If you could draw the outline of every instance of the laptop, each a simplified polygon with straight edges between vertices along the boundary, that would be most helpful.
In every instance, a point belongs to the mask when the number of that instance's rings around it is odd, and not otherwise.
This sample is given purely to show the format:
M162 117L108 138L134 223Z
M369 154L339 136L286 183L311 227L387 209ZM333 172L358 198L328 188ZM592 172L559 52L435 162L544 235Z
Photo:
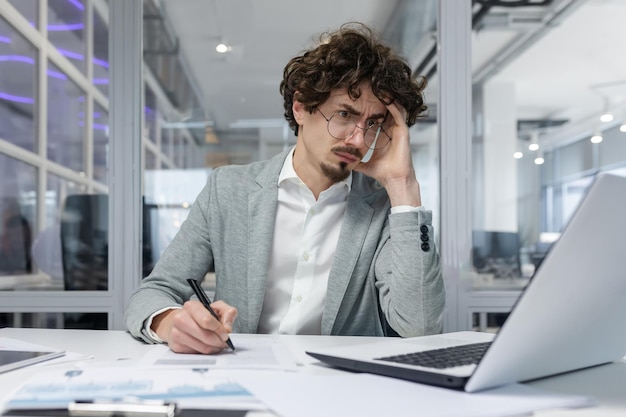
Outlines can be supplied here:
M456 332L413 338L382 338L378 341L352 345L307 350L308 354L329 365L348 370L373 373L427 384L474 392L507 384L535 379L612 362L621 359L626 353L626 177L598 173L557 241L549 251L497 334L474 332ZM475 363L466 363L451 367L439 363L413 364L425 357L431 357L435 349L471 349L478 357Z

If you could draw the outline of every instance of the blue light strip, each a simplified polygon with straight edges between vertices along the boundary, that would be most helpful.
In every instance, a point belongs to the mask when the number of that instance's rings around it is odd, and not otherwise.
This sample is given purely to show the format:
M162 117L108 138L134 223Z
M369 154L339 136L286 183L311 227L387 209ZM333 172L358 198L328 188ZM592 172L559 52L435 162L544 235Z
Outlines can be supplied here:
M109 126L105 124L101 124L95 123L92 125L94 130L100 130L105 131L109 129ZM80 121L78 122L78 126L83 127L85 126L84 122Z
M109 64L107 61L95 58L93 58L92 62L97 65L101 66L108 69L109 68Z
M82 11L84 10L84 5L80 2L77 0L68 0L68 2L75 6L78 9Z
M83 61L85 57L81 54L74 52L62 49L57 48L57 49L62 55L72 59ZM92 62L96 65L103 66L101 67L109 68L109 64L106 61L94 58Z
M48 25L46 29L50 32L67 31L84 30L84 24L82 23L76 23L74 24L66 24Z
M35 59L27 56L19 55L0 55L0 62L21 62L33 65L35 64ZM7 93L0 92L0 98L9 101L21 103L33 103L34 99L32 98L12 95ZM69 78L62 72L52 70L48 70L46 74L52 78L63 80L68 80ZM94 85L109 85L109 78L98 78L92 80Z
M74 52L58 48L57 47L58 52L64 56L74 59L82 61L84 60L84 56L81 54Z
M35 61L34 58L28 57L29 56L17 55L0 55L0 62L22 62L35 65Z
M0 99L4 99L5 100L20 103L31 104L35 103L33 98L17 96L11 95L6 93L0 92Z
M47 70L47 75L51 77L52 78L54 78L62 80L68 80L68 77L64 74L58 71L51 70Z

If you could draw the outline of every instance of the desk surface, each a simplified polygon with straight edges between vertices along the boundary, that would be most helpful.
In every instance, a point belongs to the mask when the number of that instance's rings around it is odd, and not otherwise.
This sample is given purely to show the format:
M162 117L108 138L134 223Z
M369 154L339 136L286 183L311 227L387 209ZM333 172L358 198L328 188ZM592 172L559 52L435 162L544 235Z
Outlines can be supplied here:
M598 403L597 407L573 410L555 410L535 413L536 417L614 417L626 415L626 361L615 363L532 382L529 385L555 392L592 396ZM93 355L93 361L106 361L122 359L140 359L146 351L146 345L132 338L128 333L121 331L4 328L0 330L0 337L6 337L56 348L67 351ZM307 336L283 336L269 335L264 337L275 338L286 345L296 358L309 358L313 362L304 352L307 349L371 341L371 337ZM5 392L41 369L35 366L0 374L0 401L4 400ZM322 366L303 366L301 372L314 373L336 373L341 371ZM238 335L243 338L248 335ZM249 337L260 337L256 335Z

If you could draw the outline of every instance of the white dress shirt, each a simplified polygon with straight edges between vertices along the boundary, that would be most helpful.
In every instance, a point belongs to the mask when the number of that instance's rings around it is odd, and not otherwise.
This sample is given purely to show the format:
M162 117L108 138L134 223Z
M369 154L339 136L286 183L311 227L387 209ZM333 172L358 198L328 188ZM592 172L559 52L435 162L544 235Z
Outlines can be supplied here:
M298 177L293 167L292 151L285 161L278 180L278 202L270 262L268 270L265 296L258 329L258 333L303 334L321 334L321 320L328 279L336 248L345 212L352 179L352 172L344 181L336 183L320 194L317 200L309 189Z

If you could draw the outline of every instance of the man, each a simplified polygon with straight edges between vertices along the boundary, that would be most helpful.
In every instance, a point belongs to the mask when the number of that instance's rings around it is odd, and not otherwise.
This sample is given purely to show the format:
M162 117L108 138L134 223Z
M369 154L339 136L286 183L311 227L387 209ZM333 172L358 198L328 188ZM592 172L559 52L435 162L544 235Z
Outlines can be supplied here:
M438 255L433 240L432 213L422 207L420 188L413 169L408 128L426 108L423 102L424 78L413 79L407 63L375 39L373 32L364 25L350 24L323 36L319 45L287 63L280 89L284 99L285 116L298 138L295 147L263 162L214 169L183 225L153 270L130 300L125 319L131 334L148 342L166 342L174 352L216 353L225 348L229 332L258 333L415 336L441 332L445 296ZM214 318L198 301L188 301L193 292L186 281L189 277L199 281L213 268L216 274L216 301L212 305L220 320Z

